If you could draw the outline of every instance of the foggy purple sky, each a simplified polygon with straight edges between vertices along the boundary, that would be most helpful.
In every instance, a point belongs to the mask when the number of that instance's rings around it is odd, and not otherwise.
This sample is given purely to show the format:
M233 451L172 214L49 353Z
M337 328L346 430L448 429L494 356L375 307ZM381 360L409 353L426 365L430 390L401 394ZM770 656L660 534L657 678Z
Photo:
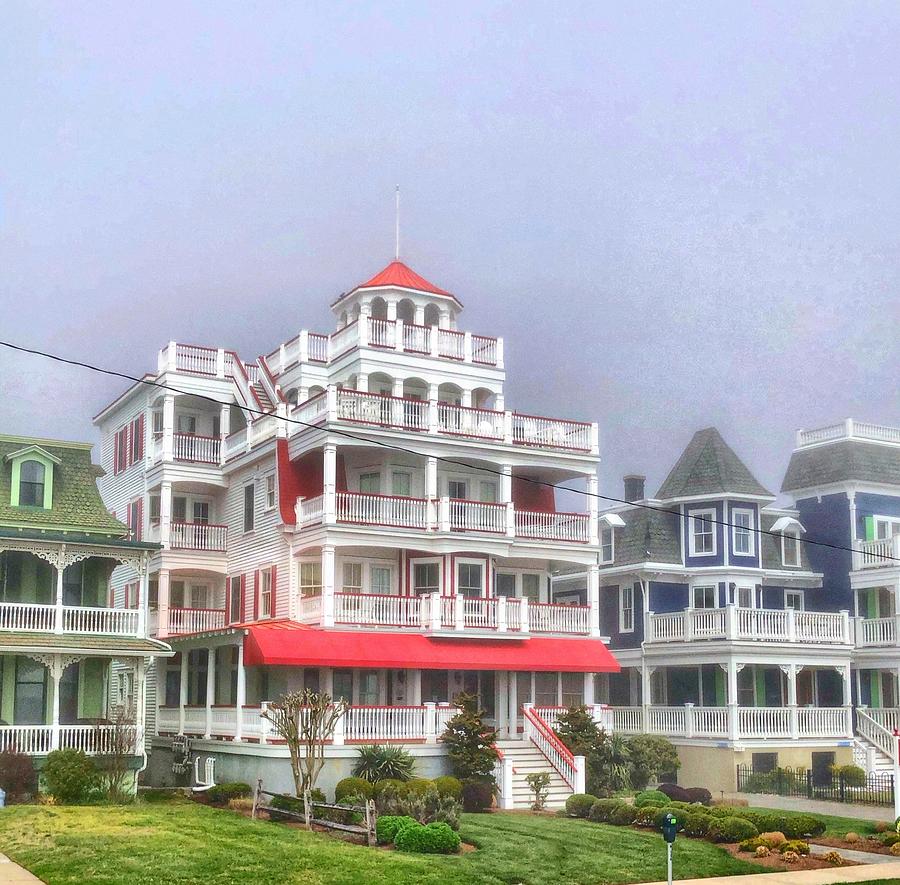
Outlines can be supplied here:
M604 489L618 495L622 472L646 472L653 492L695 429L715 424L767 487L777 491L797 429L852 417L899 423L898 364L900 186L897 47L900 42L900 5L895 3L743 4L183 4L19 3L5 6L0 66L0 325L1 336L139 374L155 366L156 351L169 339L224 345L254 358L305 327L328 331L331 299L381 268L393 255L393 184L403 186L403 256L414 269L463 299L462 328L506 337L509 408L600 421ZM0 352L0 432L94 440L90 418L122 387L113 380Z

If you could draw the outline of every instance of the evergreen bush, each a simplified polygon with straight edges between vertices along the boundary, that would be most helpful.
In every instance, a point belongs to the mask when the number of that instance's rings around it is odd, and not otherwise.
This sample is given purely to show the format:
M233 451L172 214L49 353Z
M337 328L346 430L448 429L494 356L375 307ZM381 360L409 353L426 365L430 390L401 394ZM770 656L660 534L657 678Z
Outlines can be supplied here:
M566 799L565 808L567 814L572 817L587 818L594 803L598 801L598 798L589 794L574 794Z
M461 843L460 836L444 823L430 823L426 825L412 824L401 827L394 838L394 844L398 850L417 853L436 854L452 854L458 852Z
M99 787L99 777L95 764L83 751L72 749L55 750L49 754L41 773L46 792L62 804L75 804L86 801Z

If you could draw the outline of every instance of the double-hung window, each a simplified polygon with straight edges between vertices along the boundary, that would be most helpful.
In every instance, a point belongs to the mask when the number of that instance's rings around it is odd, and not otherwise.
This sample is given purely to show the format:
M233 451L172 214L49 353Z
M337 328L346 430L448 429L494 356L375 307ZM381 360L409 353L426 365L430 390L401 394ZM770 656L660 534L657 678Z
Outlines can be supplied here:
M266 493L266 510L273 510L276 504L276 480L274 474L271 474L266 477L265 483Z
M612 527L608 527L601 530L600 534L601 556L602 563L611 563L613 560L613 540L614 536Z
M804 607L804 595L802 591L785 589L784 601L785 609L792 609L796 611L802 611Z
M459 562L457 568L457 590L458 594L471 598L477 598L483 595L483 586L484 565L481 563Z
M415 593L420 594L437 592L441 589L440 584L440 562L434 561L429 562L415 562L413 565L413 588Z
M512 598L516 596L516 575L513 573L506 573L496 572L494 578L494 583L495 595L498 597L507 597Z
M359 479L359 488L361 493L374 494L380 494L381 490L381 474L376 472L362 473Z
M370 584L369 591L374 594L385 595L390 595L392 592L392 570L389 566L371 565L369 570Z
M746 555L751 556L755 554L754 513L751 509L733 509L732 514L732 540L733 552L737 555Z
M738 607L746 609L754 608L754 596L755 592L753 587L742 586L737 588L737 599Z
M363 568L361 562L345 562L343 565L343 585L342 589L344 593L361 593L363 589L362 582L362 574Z
M260 577L259 611L258 618L271 618L273 611L273 572L272 568L268 568L261 571Z
M44 507L45 470L45 465L35 460L26 460L21 463L19 477L19 506Z
M714 555L716 551L715 538L715 510L692 511L690 518L690 555L695 556Z
M619 596L619 629L621 633L626 633L633 632L634 628L634 590L633 585L624 585L620 587Z
M714 585L705 585L703 586L694 586L692 589L692 607L695 609L711 609L717 607L717 587Z
M522 597L527 599L531 602L536 603L540 602L541 575L532 573L524 573L521 578L522 582Z
M787 567L796 567L801 565L799 535L795 532L785 532L782 536L782 557L783 565Z
M321 596L322 590L322 580L321 561L317 560L301 561L299 567L299 590L302 598Z

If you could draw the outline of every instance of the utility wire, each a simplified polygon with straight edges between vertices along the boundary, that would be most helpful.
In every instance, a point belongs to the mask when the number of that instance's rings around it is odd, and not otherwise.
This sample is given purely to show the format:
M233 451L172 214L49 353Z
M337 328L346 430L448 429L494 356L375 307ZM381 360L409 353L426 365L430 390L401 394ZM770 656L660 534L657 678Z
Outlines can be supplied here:
M0 345L12 350L167 391L202 399L219 406L235 406L245 413L263 417L273 417L274 413L235 403L220 401L211 396L181 389L149 378L141 377L41 350L1 340ZM336 428L329 428L328 432L342 437L419 457L433 457L438 461L467 469L474 469L503 478L503 472L494 468L477 465L444 456L430 456L411 448ZM619 498L594 492L556 485L548 481L522 476L517 480L627 506L675 516L682 520L689 518L679 510ZM736 527L778 539L782 537L780 533L758 527L751 529L727 521L703 516L703 522L730 528ZM865 552L852 547L798 536L798 542L825 548L855 553ZM295 418L286 417L277 419L304 427L321 429L320 425L302 421ZM885 553L879 558L900 562L900 558Z

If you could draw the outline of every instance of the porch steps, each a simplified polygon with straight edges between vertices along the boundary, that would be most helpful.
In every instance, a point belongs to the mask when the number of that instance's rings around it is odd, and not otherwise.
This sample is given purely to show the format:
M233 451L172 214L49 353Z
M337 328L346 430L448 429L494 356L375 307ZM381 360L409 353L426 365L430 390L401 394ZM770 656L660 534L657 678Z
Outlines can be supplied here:
M882 749L873 744L860 734L856 734L854 738L854 762L864 769L867 769L866 760L870 749L874 751L873 756L874 764L873 771L878 773L883 772L893 772L893 766L892 761L888 755L884 753Z
M503 753L505 758L513 759L513 782L512 787L513 805L515 809L530 809L533 799L533 794L526 781L526 776L531 773L546 772L550 775L547 808L562 808L573 791L566 782L546 758L530 741L517 740L497 741L497 746Z

